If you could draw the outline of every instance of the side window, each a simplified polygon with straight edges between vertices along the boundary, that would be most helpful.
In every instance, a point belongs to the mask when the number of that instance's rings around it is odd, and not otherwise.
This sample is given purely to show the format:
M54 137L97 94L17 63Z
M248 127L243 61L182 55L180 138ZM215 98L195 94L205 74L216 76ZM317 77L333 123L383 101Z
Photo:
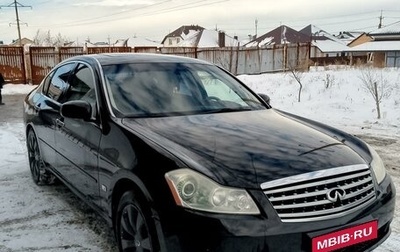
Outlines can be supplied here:
M75 63L69 63L58 68L53 75L52 79L51 80L47 94L48 96L54 100L58 101L62 93L68 86L68 82L70 74L74 67Z
M55 71L52 72L47 76L43 82L42 89L42 93L47 94L48 89L50 84L51 79L54 74Z
M87 101L93 105L96 103L96 97L94 83L94 78L91 69L87 66L83 64L79 64L76 69L74 73L70 76L69 87L63 99L62 98L63 102L74 100L83 100Z

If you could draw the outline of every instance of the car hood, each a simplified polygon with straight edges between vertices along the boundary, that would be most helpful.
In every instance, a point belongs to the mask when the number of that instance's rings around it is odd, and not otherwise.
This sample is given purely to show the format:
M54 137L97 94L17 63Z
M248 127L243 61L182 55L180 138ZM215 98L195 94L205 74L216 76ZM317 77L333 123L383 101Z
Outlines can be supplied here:
M158 118L124 119L123 123L138 134L177 157L188 166L201 172L222 184L237 187L258 188L261 183L293 175L342 166L366 163L361 157L349 147L335 138L287 117L283 116L272 109L267 110L209 114Z

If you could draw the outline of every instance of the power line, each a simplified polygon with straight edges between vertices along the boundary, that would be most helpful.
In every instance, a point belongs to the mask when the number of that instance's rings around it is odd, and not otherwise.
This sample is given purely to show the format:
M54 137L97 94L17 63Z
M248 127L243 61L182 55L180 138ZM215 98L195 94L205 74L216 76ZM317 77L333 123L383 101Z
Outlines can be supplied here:
M14 2L9 4L9 5L4 6L0 6L0 8L5 7L13 7L15 8L16 20L17 27L18 33L19 43L20 47L22 45L22 41L20 27L20 22L18 10L19 7L30 7L32 10L32 6L26 6L21 4L15 0L14 1ZM12 24L13 23L8 24L11 26ZM25 24L27 25L27 23L22 23Z
M53 24L49 26L54 27L71 27L75 26L95 24L126 19L128 18L132 18L132 16L126 16L113 18L109 19L109 17L115 16L120 14L124 14L129 12L136 11L164 4L167 2L170 2L170 0L167 0L162 2L153 4L148 6L140 7L113 13L108 15L91 18L65 23ZM210 2L210 0L201 0L173 6L171 7L165 7L158 10L154 10L142 13L135 15L135 17L141 17L152 16L184 10L203 6L207 6L229 1L230 0L215 0ZM99 20L103 18L105 20Z

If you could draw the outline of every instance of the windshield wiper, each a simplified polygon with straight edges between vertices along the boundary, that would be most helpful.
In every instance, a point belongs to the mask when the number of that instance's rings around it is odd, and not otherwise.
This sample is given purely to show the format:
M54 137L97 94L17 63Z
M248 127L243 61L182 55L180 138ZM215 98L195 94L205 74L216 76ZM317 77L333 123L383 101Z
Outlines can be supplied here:
M212 113L217 113L232 112L249 111L250 111L253 109L249 107L241 107L239 108L225 108L213 109L203 110L202 113L207 113L205 114Z

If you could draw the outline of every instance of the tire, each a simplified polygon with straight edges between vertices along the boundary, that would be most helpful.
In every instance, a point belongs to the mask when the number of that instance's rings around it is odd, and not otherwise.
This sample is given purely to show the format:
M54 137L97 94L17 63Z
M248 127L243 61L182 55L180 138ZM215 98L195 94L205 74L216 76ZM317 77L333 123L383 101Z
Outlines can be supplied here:
M142 206L139 202L133 191L127 191L122 196L119 202L116 217L116 224L115 233L118 246L120 252L143 252L158 251L156 243L155 226L153 221L150 216L150 210L142 204Z
M53 175L47 170L41 155L40 150L38 143L37 138L33 130L32 129L28 131L27 140L28 160L29 164L33 181L38 185L46 185L54 183L55 179L54 175Z

